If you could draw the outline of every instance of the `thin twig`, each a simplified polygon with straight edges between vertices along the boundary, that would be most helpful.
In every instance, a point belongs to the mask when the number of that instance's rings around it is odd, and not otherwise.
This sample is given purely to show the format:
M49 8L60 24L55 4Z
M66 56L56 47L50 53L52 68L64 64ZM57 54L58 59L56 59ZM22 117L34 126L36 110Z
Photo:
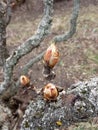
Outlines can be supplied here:
M55 43L58 42L66 41L74 35L76 31L77 20L79 12L79 10L80 0L74 0L74 7L72 13L72 15L70 21L70 28L68 32L67 33L56 36L55 36L53 40Z
M29 61L30 62L26 64L23 68L21 72L23 73L21 74L27 74L29 69L34 65L32 64L34 64L41 60L42 59L45 52L45 51L41 53L36 56L36 57Z

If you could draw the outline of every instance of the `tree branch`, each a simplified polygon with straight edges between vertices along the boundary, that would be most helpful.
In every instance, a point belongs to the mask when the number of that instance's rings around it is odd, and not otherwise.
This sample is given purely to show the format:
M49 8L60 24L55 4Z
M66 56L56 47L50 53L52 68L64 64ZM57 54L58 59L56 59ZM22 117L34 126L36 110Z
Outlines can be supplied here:
M12 13L11 0L7 0L6 15L6 26L9 24L11 19Z
M45 51L39 54L34 58L29 61L30 62L26 64L22 70L22 74L27 74L29 70L33 65L35 63L41 60L45 52Z
M21 57L29 53L30 52L35 48L39 46L41 42L49 32L49 28L50 28L52 20L52 16L51 18L53 11L53 0L44 0L45 7L44 10L44 15L38 27L37 31L36 31L34 36L31 37L24 43L17 48L16 51L14 51L12 55L6 60L6 62L4 70L4 83L3 81L0 85L0 93L1 93L9 86L12 81L13 69L14 67L17 63Z
M6 45L6 27L8 23L7 20L8 14L7 7L9 4L7 3L6 5L2 0L0 3L0 66L4 66L5 63L7 58L9 57L9 55ZM10 8L11 7L8 8L9 10Z
M68 32L64 34L56 36L56 38L55 36L53 40L56 44L56 42L60 42L65 41L72 37L76 31L77 20L79 12L79 10L80 0L74 0L74 6L71 19L70 20L70 28Z
M70 21L70 28L68 33L66 34L64 34L56 36L53 38L53 42L57 43L58 42L65 41L72 37L76 31L76 28L77 20L79 12L79 8L80 0L74 0L74 5L72 15ZM35 58L30 60L30 62L26 65L25 66L23 70L23 72L25 75L28 71L33 65L35 63L39 61L43 58L44 52L41 53L36 57Z
M27 130L25 129L34 130L40 129L42 130L46 130L63 129L76 122L79 122L86 121L90 118L97 116L98 110L98 78L94 78L89 81L84 82L80 82L71 86L71 88L64 94L62 91L59 95L57 102L47 102L40 97L36 97L38 98L36 100L31 102L27 108L23 117L24 118L22 122L21 129L19 130Z

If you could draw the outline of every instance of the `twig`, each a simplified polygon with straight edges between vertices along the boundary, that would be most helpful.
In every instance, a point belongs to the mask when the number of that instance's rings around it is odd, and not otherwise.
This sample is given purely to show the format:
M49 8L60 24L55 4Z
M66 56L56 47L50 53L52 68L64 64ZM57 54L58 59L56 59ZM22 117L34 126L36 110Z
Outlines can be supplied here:
M79 10L80 0L74 0L74 6L71 19L70 20L70 28L68 32L64 34L56 36L55 36L53 40L55 43L58 42L66 41L73 36L76 31L77 20L79 12Z
M27 74L29 69L33 66L33 64L41 60L45 52L45 51L41 53L36 56L36 57L29 61L29 63L27 63L24 67L22 71L22 74Z

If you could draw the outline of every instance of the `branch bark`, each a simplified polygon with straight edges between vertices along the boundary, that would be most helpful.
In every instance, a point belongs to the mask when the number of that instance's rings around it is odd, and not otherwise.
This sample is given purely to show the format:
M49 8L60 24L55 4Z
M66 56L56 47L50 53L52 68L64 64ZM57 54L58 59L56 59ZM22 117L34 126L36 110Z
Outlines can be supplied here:
M57 102L47 102L43 100L43 98L38 96L36 100L31 102L27 108L25 112L24 118L22 122L21 129L22 130L28 130L26 129L33 130L39 130L37 129L46 130L63 129L76 122L86 121L90 118L97 116L98 110L98 78L94 78L89 81L81 82L76 83L78 84L74 84L66 91L65 95L64 93L60 93L58 98Z
M14 67L17 63L21 57L27 54L33 50L35 48L39 46L41 42L49 32L49 29L51 25L52 20L52 16L51 18L53 11L53 0L44 0L45 7L44 10L44 15L38 27L37 31L36 31L34 36L30 37L27 41L17 48L13 53L6 61L4 69L4 83L3 81L0 85L0 94L2 94L7 88L9 86L13 83L12 78L13 73L13 69ZM11 89L14 90L12 89L16 90L17 90L18 85L17 87L15 86L12 88L10 86L10 91ZM11 85L13 86L15 84Z
M6 28L10 20L11 16L11 7L9 6L10 4L10 0L7 4L3 3L3 2L4 1L0 2L0 66L4 66L5 63L7 58L9 57L9 55L6 44Z
M77 21L79 12L79 8L80 0L74 0L74 4L72 14L70 21L70 28L68 32L64 34L56 36L53 38L53 42L58 43L63 41L67 41L69 39L75 34L76 30ZM35 63L39 61L43 58L44 52L40 53L39 55L33 59L31 59L31 61L26 65L25 66L23 70L23 72L25 75L28 71L33 65Z
M28 63L24 66L22 70L22 74L26 75L27 74L29 70L33 65L34 64L42 59L43 55L44 55L45 51L39 54L34 58L29 61L29 63Z
M59 42L66 41L73 36L76 31L77 20L79 12L79 10L80 0L74 0L74 6L72 16L70 20L70 28L68 32L64 34L56 36L57 37L54 37L53 41L55 42Z

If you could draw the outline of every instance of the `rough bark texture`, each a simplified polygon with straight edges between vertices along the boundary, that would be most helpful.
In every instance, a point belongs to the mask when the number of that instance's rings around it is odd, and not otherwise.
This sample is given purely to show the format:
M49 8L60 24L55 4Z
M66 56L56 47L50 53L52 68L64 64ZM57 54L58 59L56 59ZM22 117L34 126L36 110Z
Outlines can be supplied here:
M60 93L57 102L48 102L44 101L39 95L38 98L36 100L31 102L27 108L25 112L24 118L22 122L21 129L22 130L50 130L61 129L67 127L73 123L77 122L86 121L90 118L96 116L98 112L98 78L94 78L94 79L89 80L91 81L80 82L71 86L70 89L67 90L65 94L64 93Z
M10 109L4 106L2 102L2 105L0 105L0 130L9 130L10 122L9 118L12 116Z
M9 13L10 15L9 10L10 10L8 6L7 8L7 4L6 6L3 2L0 2L0 66L2 66L6 63L5 62L9 55L8 52L6 45L6 29L7 25L10 20L10 18Z

